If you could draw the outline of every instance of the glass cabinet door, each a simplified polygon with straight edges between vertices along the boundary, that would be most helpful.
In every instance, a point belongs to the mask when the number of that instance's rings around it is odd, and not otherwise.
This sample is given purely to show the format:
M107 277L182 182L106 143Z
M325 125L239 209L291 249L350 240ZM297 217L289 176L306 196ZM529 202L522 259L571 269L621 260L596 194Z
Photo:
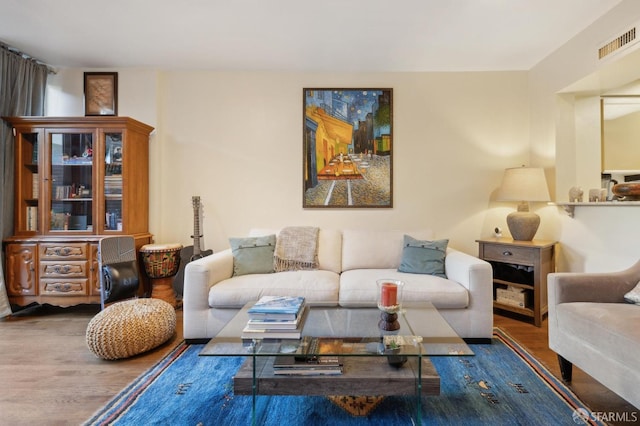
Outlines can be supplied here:
M35 233L39 231L38 206L40 196L39 179L38 158L39 142L40 134L36 132L24 132L19 134L16 152L16 177L18 184L18 191L16 198L18 217L15 218L16 228L16 233Z
M105 132L104 173L104 210L105 214L104 231L122 231L122 198L123 190L122 171L123 159L122 132Z
M80 232L93 230L92 214L93 208L93 133L61 133L49 133L49 143L50 185L49 232Z

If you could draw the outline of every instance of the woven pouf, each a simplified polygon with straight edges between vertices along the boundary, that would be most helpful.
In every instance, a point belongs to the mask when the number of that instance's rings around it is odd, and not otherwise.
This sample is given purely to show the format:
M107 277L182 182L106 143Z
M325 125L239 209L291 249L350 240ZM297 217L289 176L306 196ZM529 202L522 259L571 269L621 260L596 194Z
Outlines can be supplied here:
M160 299L142 298L112 304L92 318L88 325L86 332L86 340L88 348L98 357L109 360L125 358L145 352L160 345L173 336L176 325L176 316L175 309L168 303Z

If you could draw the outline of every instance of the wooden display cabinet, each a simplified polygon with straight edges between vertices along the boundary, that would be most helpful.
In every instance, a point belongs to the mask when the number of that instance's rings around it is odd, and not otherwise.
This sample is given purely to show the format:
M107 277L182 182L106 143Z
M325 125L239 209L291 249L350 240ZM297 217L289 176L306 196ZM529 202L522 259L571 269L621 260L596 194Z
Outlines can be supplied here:
M15 184L14 235L3 241L6 258L6 285L11 304L24 305L34 302L63 306L100 302L97 247L101 237L116 235L133 235L137 248L152 241L149 226L149 136L154 128L131 118L111 116L91 117L3 117L13 126L15 139Z
M547 275L555 270L555 242L535 240L531 241L519 241L503 238L493 238L495 239L477 240L479 247L479 258L491 263L493 270L493 307L501 310L513 312L533 319L534 324L540 328L542 320L548 309L547 294Z

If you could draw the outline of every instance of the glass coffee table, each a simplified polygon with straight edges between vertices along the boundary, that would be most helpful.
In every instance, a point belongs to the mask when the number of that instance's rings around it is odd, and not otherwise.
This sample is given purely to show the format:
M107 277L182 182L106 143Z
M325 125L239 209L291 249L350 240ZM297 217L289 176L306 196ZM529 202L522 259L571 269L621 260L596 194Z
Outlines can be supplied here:
M373 307L340 307L317 304L311 305L304 321L301 339L242 339L242 332L249 318L247 312L254 302L246 305L200 352L200 356L245 356L246 360L234 377L234 393L238 395L253 395L252 417L255 425L257 420L256 407L256 397L260 395L350 395L374 396L405 395L415 397L415 421L421 425L422 397L440 394L440 378L430 360L429 356L468 356L474 353L429 302L403 306L402 311L398 313L399 331L382 331L378 326L381 312ZM311 340L324 343L304 356L314 359L318 357L339 357L342 368L342 374L276 374L273 368L279 357L291 357L303 340Z

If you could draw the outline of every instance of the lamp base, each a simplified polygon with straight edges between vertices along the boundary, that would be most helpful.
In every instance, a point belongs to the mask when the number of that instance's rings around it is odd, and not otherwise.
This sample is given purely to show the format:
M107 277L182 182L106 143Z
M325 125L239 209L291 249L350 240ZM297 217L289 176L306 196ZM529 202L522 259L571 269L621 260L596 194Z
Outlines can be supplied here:
M510 213L507 217L507 224L513 239L521 241L531 241L534 237L538 229L540 222L540 217L534 213L526 211L518 211Z

